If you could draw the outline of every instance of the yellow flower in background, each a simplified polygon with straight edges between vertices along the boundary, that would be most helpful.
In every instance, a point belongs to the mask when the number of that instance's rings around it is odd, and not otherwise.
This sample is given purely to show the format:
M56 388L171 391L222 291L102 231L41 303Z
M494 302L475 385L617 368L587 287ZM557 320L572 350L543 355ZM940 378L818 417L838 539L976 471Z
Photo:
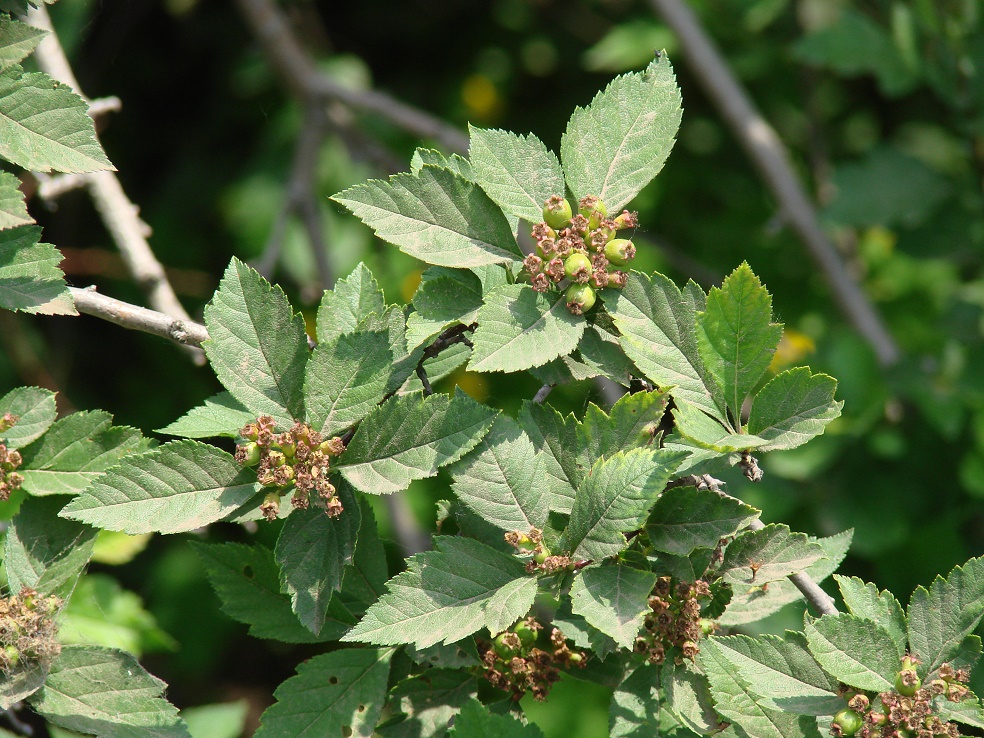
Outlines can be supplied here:
M769 367L769 372L778 373L791 366L800 364L807 355L814 353L816 349L814 341L810 336L791 328L786 327Z

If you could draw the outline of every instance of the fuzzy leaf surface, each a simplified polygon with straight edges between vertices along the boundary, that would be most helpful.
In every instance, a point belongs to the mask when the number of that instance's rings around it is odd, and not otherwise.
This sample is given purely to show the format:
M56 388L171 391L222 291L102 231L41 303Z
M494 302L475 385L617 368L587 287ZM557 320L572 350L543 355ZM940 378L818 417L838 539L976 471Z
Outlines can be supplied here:
M87 114L88 104L66 85L57 82L42 72L24 73L19 66L11 66L0 75L0 156L26 169L45 172L56 171L70 173L94 172L114 168L107 158L95 136L93 121Z
M11 310L44 315L77 315L73 299L68 291L63 272L58 266L64 257L53 245L37 242L41 232L41 227L27 225L0 231L0 307Z
M405 718L381 726L378 732L382 738L444 738L447 734L450 722L464 705L475 698L477 690L477 682L475 677L459 669L438 669L428 669L424 674L404 680L396 685L391 694L395 712Z
M255 738L279 738L283 736L302 738L349 735L364 738L372 736L384 705L393 649L356 649L350 648L317 655L298 666L296 675L283 682L274 692L276 702L264 711Z
M663 663L660 674L662 686L665 688L666 707L683 726L698 734L708 734L715 731L720 721L714 709L709 685L707 680L694 663L689 662L679 665L672 662Z
M659 690L659 667L646 663L633 670L614 690L609 709L610 738L644 738L661 735L660 711L663 706Z
M410 167L413 174L419 174L423 166L428 165L449 169L465 179L473 182L477 181L470 161L457 154L447 155L437 150L418 147L411 156Z
M723 454L762 447L766 443L765 439L745 433L735 433L695 406L685 401L680 401L672 411L675 431L698 447L705 448Z
M749 433L765 439L767 443L761 447L761 451L780 450L796 448L824 431L825 426L840 415L843 402L834 401L837 381L825 374L812 374L807 367L796 367L780 373L771 380L755 395L749 417L747 429Z
M168 443L147 453L136 456L113 468L64 508L62 516L99 527L134 534L151 532L172 533L190 531L221 519L241 506L262 489L257 483L254 470L240 467L230 454L215 447L192 440L182 440Z
M383 315L386 306L383 292L369 269L361 261L348 276L337 281L333 289L325 292L319 305L317 316L317 338L319 343L327 342L338 336L355 331L359 324L371 315Z
M388 569L385 552L371 507L365 498L359 500L361 523L352 564L345 569L339 599L358 619L385 591L385 585L388 578Z
M271 286L262 276L235 257L230 264L212 300L205 308L205 322L211 338L202 344L210 363L220 381L232 395L256 416L271 415L284 430L303 417L304 406L303 385L308 351L303 318L294 312L279 286Z
M525 401L520 409L519 422L543 459L544 471L543 484L549 490L552 500L549 508L565 514L570 512L577 488L586 470L579 465L577 455L569 453L566 449L577 448L577 421L572 415L564 416L548 404Z
M979 699L966 699L954 704L945 699L939 702L938 712L940 719L954 721L984 729L984 710Z
M453 738L543 738L543 732L535 725L522 723L515 717L509 714L494 714L478 700L471 700L463 705L458 715L455 719L454 726L449 735Z
M473 353L468 370L480 372L514 372L541 365L574 350L585 330L586 323L584 317L572 315L567 308L565 298L552 293L542 294L525 285L515 284L501 287L486 296L484 305L479 309L477 317L478 326L473 335Z
M515 556L501 553L471 538L435 537L435 550L419 553L408 560L408 569L390 580L387 585L388 592L368 610L365 616L342 640L363 642L381 645L413 644L419 649L439 643L453 643L481 629L508 619L512 622L526 614L525 610L509 618L490 607L496 594L517 579L530 578L521 562Z
M388 181L370 180L339 193L331 198L346 207L377 233L378 237L399 247L401 251L430 264L453 267L469 267L514 261L523 258L508 223L502 212L478 185L445 168L423 165L417 174L403 173L392 176Z
M617 452L648 446L654 442L653 431L658 427L669 399L665 393L650 391L624 394L616 401L608 415L593 403L589 404L582 421L577 427L578 447L585 456L588 466L592 465L597 459L610 456Z
M897 658L900 662L907 649L906 619L901 605L890 591L879 591L876 585L864 582L859 578L834 575L845 604L852 615L874 621L883 627L889 633L895 646Z
M65 646L52 667L43 689L30 699L31 706L49 721L61 727L78 732L114 738L191 738L189 733L176 708L162 697L166 684L148 673L132 655L118 650L94 646Z
M4 230L34 224L34 220L28 213L24 194L19 189L19 179L10 172L0 172L0 230ZM0 54L2 54L3 32L3 25L10 22L0 17Z
M190 410L184 415L156 432L184 438L201 438L220 437L237 438L242 427L255 420L257 416L246 409L230 393L223 391L205 400L204 404Z
M761 512L731 497L724 497L711 490L699 490L693 487L673 487L662 494L653 509L646 527L651 544L656 550L687 557L696 548L714 548L722 537L732 535L758 517Z
M0 398L0 416L9 413L17 418L16 423L0 435L9 449L17 449L31 443L43 435L52 425L56 418L55 392L37 387L17 387Z
M642 626L643 616L649 609L647 602L657 581L657 574L618 564L607 564L600 567L590 567L583 570L574 580L571 590L573 613L582 615L589 624L611 637L623 648L631 648Z
M683 459L683 454L665 450L633 449L599 461L594 465L577 490L568 527L561 543L561 548L578 558L600 560L619 553L626 544L624 533L641 527L657 497Z
M670 62L663 55L650 63L645 71L618 76L602 91L597 94L587 108L575 108L561 142L561 158L567 183L578 198L591 194L600 196L610 212L616 212L625 206L658 174L672 149L682 116L681 97Z
M552 195L565 193L564 173L555 154L533 135L520 135L498 129L483 129L469 126L470 141L469 158L480 185L493 201L506 212L532 223L543 221L544 202Z
M467 270L432 267L423 272L421 283L413 297L414 312L409 315L407 321L407 338L409 346L417 347L453 323L470 324L474 321L483 302L483 290L481 281L475 273Z
M47 35L46 31L7 17L0 20L0 70L4 70L18 63L32 52L42 39Z
M819 544L809 540L805 534L791 532L787 525L771 524L757 531L747 531L736 538L726 549L720 569L721 577L736 588L755 586L784 579L791 574L805 570L825 554Z
M452 398L440 393L425 397L418 393L393 397L373 411L360 425L336 467L355 488L371 494L389 494L406 488L413 480L433 476L440 467L455 461L477 445L491 426L497 412L459 393Z
M818 663L832 676L847 685L878 692L894 689L894 678L899 669L899 660L894 643L888 631L876 622L845 613L826 615L813 622L806 622L804 631L810 651Z

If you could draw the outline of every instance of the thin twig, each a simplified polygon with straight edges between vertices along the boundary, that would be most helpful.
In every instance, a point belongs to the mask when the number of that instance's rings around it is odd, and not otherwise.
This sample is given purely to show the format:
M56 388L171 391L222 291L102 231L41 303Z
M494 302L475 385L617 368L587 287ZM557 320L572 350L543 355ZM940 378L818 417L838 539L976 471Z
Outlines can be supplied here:
M555 385L551 384L544 384L537 392L531 401L535 404L542 404L553 389Z
M94 287L83 289L69 286L77 311L109 321L126 328L150 333L188 346L198 347L210 337L205 326L190 320L177 318L152 310L115 299L96 292Z
M848 272L836 250L822 231L814 209L789 163L787 153L777 134L758 111L727 65L691 9L681 0L650 0L653 6L680 39L682 53L689 61L693 72L749 155L764 181L780 205L785 219L794 229L824 274L840 309L872 347L883 366L894 365L900 357L900 350L869 299Z

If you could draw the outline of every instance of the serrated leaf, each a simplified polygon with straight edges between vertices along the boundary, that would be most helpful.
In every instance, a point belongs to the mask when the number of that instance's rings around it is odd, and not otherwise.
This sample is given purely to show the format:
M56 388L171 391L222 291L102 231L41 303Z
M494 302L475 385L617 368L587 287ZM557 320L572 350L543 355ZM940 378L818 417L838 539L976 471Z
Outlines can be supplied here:
M284 736L336 736L348 735L366 738L372 736L384 704L393 650L361 649L342 649L313 657L298 666L297 674L280 685L273 694L277 702L265 710L260 719L260 725L255 734L256 738L280 738Z
M292 610L290 600L280 589L280 571L272 551L260 545L247 546L235 543L207 544L192 542L193 547L202 559L208 579L220 599L222 611L232 619L250 626L249 635L256 638L276 640L291 643L314 643L338 639L356 621L340 602L333 599L324 627L315 635L299 622Z
M403 680L391 692L397 719L379 728L378 733L384 738L442 738L447 735L449 724L464 704L475 698L477 687L476 678L468 673L457 669L430 669L421 675Z
M481 661L473 638L467 638L454 644L432 646L425 649L418 649L413 646L406 647L405 652L415 663L429 667L455 669L468 668L480 665Z
M473 699L463 705L455 720L450 735L459 738L543 738L543 733L538 727L532 724L524 724L510 714L493 714L478 700Z
M62 516L102 528L134 534L149 532L172 533L190 531L221 519L245 503L263 488L256 482L255 470L241 467L230 454L215 447L192 440L182 440L168 443L113 468L64 508Z
M234 397L256 416L271 415L280 427L289 428L294 421L303 419L304 406L303 385L308 351L303 318L295 314L281 288L271 285L255 271L234 257L212 299L205 309L205 322L211 336L202 346L219 380Z
M385 583L389 577L385 551L378 533L376 521L371 507L365 498L359 498L361 523L352 564L345 569L339 598L354 615L361 617L369 606L376 602L385 591Z
M573 642L576 647L583 649L590 649L599 659L604 660L618 649L618 645L614 639L589 624L583 616L574 614L571 608L571 603L568 597L561 605L554 615L553 624L561 630L565 637Z
M21 505L8 530L4 547L4 564L9 592L17 593L23 587L30 587L45 595L53 595L67 601L91 555L97 531L89 526L59 518L58 514L65 503L65 499L28 497Z
M121 651L93 646L66 646L54 663L43 688L30 699L31 706L50 722L70 730L112 738L191 738L175 707L162 697L166 684L145 671L132 655Z
M564 173L555 154L533 135L524 136L497 129L483 129L469 126L469 157L475 172L477 181L489 197L506 212L532 223L542 222L544 202L552 195L565 195Z
M984 710L979 699L973 698L963 700L957 703L953 703L946 700L939 700L937 707L937 713L942 720L958 722L984 729Z
M388 333L390 350L393 356L393 361L387 385L387 393L405 393L413 390L405 386L423 357L423 346L408 350L406 338L406 318L403 309L397 306L390 306L380 315L372 314L359 323L356 330L367 333L382 331Z
M489 600L486 609L486 626L493 636L497 635L516 623L521 618L527 615L533 605L538 589L537 579L533 576L514 580L497 590Z
M609 710L610 738L647 738L660 735L660 715L663 701L660 694L659 667L652 664L643 664L632 671L613 692Z
M241 738L245 727L250 705L246 698L233 702L219 703L183 709L180 714L185 721L193 738Z
M656 550L680 556L688 556L697 548L714 548L722 537L730 536L746 526L760 514L758 510L732 497L726 497L708 489L700 490L693 487L674 487L665 491L656 503L646 527L651 544Z
M791 532L787 525L771 524L757 531L747 531L734 539L725 550L724 557L719 570L723 579L739 590L743 587L756 586L784 579L791 574L803 571L824 555L823 548L803 534Z
M347 484L340 484L337 493L344 506L342 514L336 518L329 518L322 509L315 507L293 511L284 523L275 547L275 559L281 568L283 588L290 595L293 610L302 624L314 633L319 633L323 627L333 593L341 588L346 567L353 561L361 518L359 505Z
M837 381L825 374L812 374L807 367L797 367L785 371L773 378L755 395L749 416L747 432L765 439L767 443L761 447L761 451L793 449L821 434L828 423L839 416L844 402L834 402Z
M549 493L543 484L543 457L514 420L505 415L498 415L488 433L472 451L448 469L454 480L452 488L457 497L484 520L502 530L528 532L532 527L543 528L549 509L545 496Z
M772 323L772 297L744 261L724 281L721 288L712 288L707 296L706 310L698 315L697 336L701 359L721 390L735 426L740 422L743 402L761 379L769 365L782 335L782 324Z
M600 567L585 568L575 579L571 589L573 613L582 615L589 624L611 637L623 648L631 648L642 625L643 615L649 610L648 601L657 580L656 574L617 564L607 564Z
M42 228L35 226L21 226L0 231L0 308L36 314L53 315L77 315L73 300L67 288L62 270L58 267L64 256L52 245L38 242Z
M466 363L471 355L471 348L463 343L456 343L450 345L435 356L426 358L423 364L424 372L432 384L452 374Z
M506 218L495 204L478 186L448 169L425 165L415 174L402 173L392 176L388 181L371 180L334 195L331 199L342 204L376 232L378 237L399 247L402 251L427 263L452 267L469 267L514 261L523 258Z
M716 732L721 721L714 709L709 686L707 680L694 664L686 661L678 665L671 661L663 663L661 671L661 682L664 688L667 708L684 726L695 733L724 735Z
M37 387L17 387L0 398L0 416L9 413L17 418L13 426L0 434L8 448L13 449L20 448L34 441L44 434L52 425L56 417L55 392Z
M8 172L0 172L0 230L8 229L33 224L35 220L28 214L24 193L20 191L18 177ZM0 34L2 33L2 25L11 22L0 17ZM3 52L2 43L3 36L0 35L0 54Z
M608 414L593 403L589 404L582 421L577 427L578 448L589 466L600 458L610 456L619 451L625 451L651 445L654 440L654 433L661 420L668 401L666 393L650 391L622 395L615 403Z
M468 270L431 267L423 273L421 283L413 297L414 312L409 315L407 321L407 335L408 345L417 347L448 326L457 322L468 324L474 322L482 302L483 291L481 282L476 274Z
M353 332L361 322L373 314L382 315L385 310L385 302L383 292L371 272L361 261L348 276L337 281L332 290L325 292L320 303L317 314L317 340L322 343L344 334Z
M918 668L920 675L932 673L958 651L962 642L976 627L984 615L984 557L971 559L962 566L955 567L945 580L938 575L928 590L920 586L914 591L907 608L908 630L908 639L912 650L923 662Z
M876 692L894 689L894 678L899 669L899 661L891 635L878 623L846 613L835 615L826 615L812 622L806 622L804 632L812 655L831 676L847 685Z
M355 488L371 494L389 494L406 488L412 480L434 476L439 468L460 458L479 443L493 422L496 411L479 404L459 392L452 398L439 393L426 397L416 393L391 398L363 420L336 467Z
M256 420L257 416L244 408L230 393L223 391L205 400L203 405L193 408L184 415L156 432L186 438L199 438L222 437L235 438L239 437L239 430L248 423Z
M626 545L624 533L641 527L658 495L663 489L684 456L680 453L661 450L633 449L599 461L592 468L578 488L571 513L570 521L561 544L562 549L571 553L574 557L600 560L619 553Z
M7 17L0 19L0 70L5 70L10 67L17 64L31 53L49 32Z
M852 615L871 620L884 627L891 637L896 649L897 658L900 662L907 649L906 619L900 604L890 591L879 592L877 586L871 583L865 583L859 578L834 575L845 604Z
M718 402L714 394L718 389L710 385L698 347L696 335L697 311L704 308L703 293L696 287L682 291L665 276L655 272L651 277L632 271L623 290L608 290L604 295L606 308L613 318L621 336L621 345L626 354L646 377L662 388L667 388L673 397L693 404L720 420L725 421L723 398Z
M550 494L552 500L549 509L565 514L570 512L578 486L586 470L579 467L577 455L569 453L569 449L577 447L577 420L571 415L563 416L549 405L525 401L521 408L518 421L533 443L544 462L543 484Z
M428 165L449 169L465 179L471 181L476 181L474 172L470 161L457 154L453 154L449 157L437 150L417 147L411 158L410 165L412 174L418 174L423 166Z
M0 709L9 710L15 705L36 692L44 684L48 671L47 665L31 662L20 664L16 669L0 675Z
M514 372L538 366L574 350L584 332L586 323L583 317L572 315L566 306L566 299L553 293L544 294L536 292L527 285L516 284L503 286L486 295L485 302L478 312L477 319L478 326L473 335L473 353L468 370L480 372Z
M93 122L87 113L88 104L67 86L40 72L26 73L16 64L0 74L0 156L26 169L47 172L51 171L83 173L114 169L96 138Z
M685 401L679 401L672 411L675 430L685 439L699 447L708 449L720 454L724 454L761 447L766 443L765 439L745 433L735 433L695 406Z
M561 157L567 182L576 196L597 195L605 202L610 212L617 211L627 204L658 174L672 149L682 116L681 97L669 60L664 55L652 61L644 72L618 76L603 91L598 93L587 108L575 108L561 142Z
M497 551L475 540L443 536L434 538L435 550L420 553L408 559L408 569L390 580L387 585L388 592L368 610L365 616L342 640L364 642L382 645L414 644L418 649L441 643L453 643L489 625L501 622L504 618L502 611L490 611L489 604L500 589L521 578L530 578L518 558ZM512 623L526 612L521 612L512 617Z
M569 355L558 358L542 366L531 369L531 374L544 384L564 384L581 381L599 376L604 376L626 387L630 384L630 375L639 373L620 347L618 337L604 329L596 323L587 326L575 352Z
M393 358L387 333L382 332L356 332L342 335L321 343L315 348L307 364L304 385L305 406L308 422L317 430L327 437L338 435L367 416L385 396L392 369Z
M19 471L24 476L23 489L36 496L55 494L75 494L83 491L107 470L123 458L138 454L152 447L151 439L144 438L136 428L111 425L112 416L103 411L73 413L54 422L44 435L21 450L23 465Z

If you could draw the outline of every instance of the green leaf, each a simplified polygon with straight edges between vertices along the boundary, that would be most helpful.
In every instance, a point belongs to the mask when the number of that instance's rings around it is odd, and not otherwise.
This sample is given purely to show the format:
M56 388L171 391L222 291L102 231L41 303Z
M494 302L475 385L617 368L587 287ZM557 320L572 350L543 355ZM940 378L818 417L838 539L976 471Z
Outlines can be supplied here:
M543 457L515 421L505 415L498 415L488 433L472 451L448 469L454 479L452 489L458 498L483 519L502 530L527 532L533 527L543 529L549 509L548 490L543 483Z
M409 315L407 321L407 335L408 345L417 347L453 323L469 324L475 321L483 300L482 283L476 274L467 270L432 267L424 271L421 282L413 298L414 312Z
M342 649L313 657L298 666L297 674L280 685L274 693L276 703L264 711L254 738L280 738L286 736L337 736L348 735L366 738L372 736L384 704L393 650L361 649Z
M235 702L206 705L181 710L181 717L185 720L192 738L241 738L244 730L250 706L248 701L244 698Z
M44 498L28 497L21 505L8 530L4 548L4 564L9 592L17 593L23 587L30 587L43 594L57 596L67 601L91 555L97 530L87 526L57 517L65 501L61 498Z
M672 412L675 421L674 425L676 432L696 446L712 450L720 454L724 454L761 447L766 443L765 439L745 433L733 433L730 429L695 406L680 400Z
M543 738L543 733L537 726L530 724L524 724L511 715L492 714L482 703L477 700L473 699L463 705L458 715L455 719L454 726L450 733L451 737L464 738Z
M305 405L309 421L313 427L327 437L338 435L370 413L384 397L392 370L393 358L387 333L382 332L357 332L342 335L321 343L315 348L307 364L304 387Z
M747 429L749 433L764 439L768 442L760 447L760 451L782 450L795 448L822 433L827 424L840 415L843 402L834 402L837 381L824 374L812 374L807 367L797 367L783 372L773 378L755 395L749 416Z
M440 467L455 461L476 446L491 426L496 412L459 393L452 398L440 393L425 397L418 393L393 397L373 411L360 425L336 467L356 489L372 494L389 494L404 489L414 480L433 476Z
M450 721L456 716L463 705L475 698L477 687L476 678L468 673L458 669L428 669L424 674L401 681L391 692L398 718L382 727L377 732L384 738L443 738L447 733Z
M147 450L153 442L143 437L137 429L111 425L112 416L103 411L73 413L56 421L44 435L21 450L23 464L20 470L24 477L23 489L36 496L55 494L75 494L83 491L109 468L125 457L129 457Z
M651 445L654 441L654 433L661 420L668 401L666 394L659 392L638 392L624 394L614 403L609 415L593 403L589 404L582 423L577 428L578 448L589 466L602 457L608 457L619 451L626 451Z
M605 376L623 386L629 386L631 375L639 373L620 347L618 337L596 323L588 324L576 350L572 354L558 358L540 367L533 368L530 373L544 384L563 384L582 381L599 376Z
M77 315L73 300L67 288L62 270L58 266L64 257L53 245L38 242L42 228L35 226L21 226L0 231L0 307L11 310L47 315Z
M744 586L756 586L784 579L791 574L803 571L824 555L823 548L802 533L792 533L787 525L771 524L757 531L746 531L734 539L727 547L719 570L723 579L738 589Z
M292 610L290 600L280 589L280 570L271 551L260 545L248 546L235 543L207 544L192 542L192 546L202 559L208 579L219 597L222 611L232 619L250 626L249 635L256 638L276 640L291 643L313 643L338 639L354 622L354 618L340 602L333 598L324 627L316 635L299 622Z
M55 392L37 387L17 387L0 398L0 416L9 413L17 418L14 425L1 434L8 448L17 449L29 444L43 435L52 425L56 417Z
M577 490L568 527L561 544L562 549L571 553L574 557L599 560L619 553L626 545L624 533L641 527L658 495L663 489L682 459L683 454L661 450L633 449L599 461L594 465Z
M687 557L696 548L714 548L722 537L730 536L746 526L760 515L758 510L732 497L723 496L709 489L699 490L693 487L673 487L665 491L656 503L646 527L651 544L656 550Z
M567 599L561 605L555 614L552 623L561 630L566 638L571 640L578 648L590 649L598 659L604 660L619 648L615 640L588 623L584 616L573 614L571 601Z
M713 648L731 662L733 671L756 693L765 699L759 703L764 707L800 714L831 715L844 706L844 698L838 694L838 683L827 674L810 654L802 634L787 632L786 637L764 635L754 638L743 635L712 638Z
M894 689L894 678L899 669L899 660L891 634L876 622L846 613L835 615L826 615L812 622L806 622L804 630L811 654L831 676L847 685L876 692Z
M414 644L417 648L425 648L440 642L453 643L491 624L496 625L507 619L512 623L527 612L517 612L509 618L492 608L493 599L500 589L521 578L530 578L518 558L497 551L475 540L443 536L434 538L435 550L420 553L408 559L408 569L390 580L387 585L388 592L368 610L365 616L342 640L364 642L380 645Z
M425 649L418 649L412 646L407 646L405 652L415 663L429 667L454 669L463 668L468 668L481 665L481 661L473 638L467 638L454 644L432 646Z
M678 665L671 661L663 663L661 671L661 681L664 688L667 708L687 729L699 734L712 734L719 730L720 719L714 709L708 681L693 663L685 661Z
M383 292L368 268L361 261L348 276L337 281L333 289L325 292L320 303L317 315L317 339L320 343L327 342L338 336L355 331L359 324L372 315L382 315L386 308Z
M918 669L921 675L934 673L941 664L949 660L959 649L962 642L976 627L984 614L984 557L971 559L962 566L955 567L945 579L937 576L928 591L922 587L916 588L910 600L907 611L908 623L908 639L912 650L923 662Z
M515 579L499 589L489 600L485 609L486 619L486 626L493 636L497 635L513 625L521 618L526 616L532 607L538 591L538 582L536 577L527 577L519 579Z
M218 378L235 399L242 403L254 416L269 415L284 429L303 417L303 383L308 352L303 317L295 315L281 288L271 285L251 268L234 258L227 269L218 289L205 310L205 322L211 337L202 346Z
M582 316L575 316L567 309L565 298L554 293L541 294L526 285L514 284L499 288L487 295L477 317L478 326L473 335L473 354L468 367L473 372L515 372L537 366L575 350L587 324Z
M845 604L852 615L871 620L879 624L889 633L895 646L897 658L900 662L907 650L906 620L901 605L890 591L879 592L877 586L871 583L865 583L859 578L834 575Z
M586 471L579 466L577 456L568 450L578 447L577 431L578 423L573 415L563 416L549 405L524 401L518 419L522 429L526 432L544 463L544 474L542 481L552 500L549 509L565 514L570 513L577 488Z
M757 621L775 612L785 605L802 599L802 593L787 579L770 583L768 589L764 590L760 587L738 588L734 593L725 613L717 619L721 625L738 625ZM830 537L808 539L821 546L825 555L804 570L814 581L821 582L833 573L845 557L853 536L853 530L848 530Z
M0 75L0 156L26 169L45 172L55 171L71 173L95 172L114 168L105 155L96 137L93 122L87 113L88 104L67 86L40 72L26 73L18 66L11 66Z
M337 493L345 508L338 518L329 518L322 509L315 507L293 511L282 526L275 550L275 558L282 571L283 587L291 597L292 607L299 620L315 634L322 630L333 593L341 588L346 566L353 562L360 522L360 507L348 485L340 484Z
M219 437L238 438L240 429L248 423L256 420L257 416L244 408L230 393L223 391L205 400L204 405L191 409L183 416L155 432L185 438L202 438Z
M418 175L423 166L428 165L449 169L465 179L474 182L476 181L475 174L469 161L457 154L453 154L449 157L437 150L418 147L412 155L410 165L412 174Z
M417 174L402 173L392 176L388 181L372 180L339 193L331 198L346 207L376 232L378 237L397 246L406 253L430 264L453 267L469 267L514 261L523 258L506 218L495 204L478 186L448 169L424 165Z
M112 738L191 738L179 715L177 709L162 697L166 684L145 671L132 655L116 650L92 646L66 646L54 663L42 690L29 700L33 708L50 722L70 730Z
M0 70L5 70L10 67L17 64L31 53L48 32L13 19L6 17L0 19Z
M555 154L533 135L524 136L501 130L485 129L469 126L470 141L469 157L477 177L477 181L493 201L506 212L532 223L542 222L544 204L549 196L565 194L564 173Z
M34 224L34 220L27 211L25 196L19 189L19 179L14 175L8 172L0 172L0 230L4 230ZM0 17L0 33L2 33L2 25L11 22ZM0 35L0 44L2 44L3 35ZM0 47L0 55L4 50Z
M672 149L682 116L681 97L669 60L663 55L650 63L646 71L618 76L603 91L598 93L587 108L575 108L561 142L561 159L568 184L578 198L592 194L599 195L611 213L624 207L658 174Z
M697 338L701 357L714 380L721 388L735 427L740 423L742 405L746 397L755 387L767 369L782 335L782 324L771 323L772 313L771 297L747 263L743 263L724 280L721 288L712 288L707 296L706 310L698 316Z
M341 590L338 595L339 599L357 619L362 617L367 609L384 594L386 581L389 577L385 551L378 534L376 521L371 507L365 498L359 498L361 522L353 561L344 571Z
M262 489L257 483L254 470L241 467L230 454L215 447L192 440L179 440L131 458L121 465L113 468L64 508L61 515L99 527L134 534L149 532L172 533L190 531L221 519L241 506Z
M954 721L984 729L984 710L979 699L973 698L954 703L944 700L939 700L937 707L937 712L940 718L945 721Z
M662 702L659 690L659 667L648 663L637 667L620 683L613 693L609 709L610 738L645 738L662 735L660 717Z
M643 374L661 388L668 389L673 398L692 403L719 420L725 421L723 400L715 396L721 391L710 384L699 352L696 335L697 311L704 309L704 296L699 287L690 282L682 293L666 276L654 272L651 277L632 271L623 290L609 290L604 293L605 305L621 335L621 347Z
M573 613L582 615L589 624L613 638L621 647L631 649L642 626L643 616L649 609L648 600L657 581L657 574L636 569L620 564L607 564L600 567L592 567L582 570L575 579L571 589Z
M41 688L45 681L48 671L47 665L34 662L20 664L16 669L0 676L0 709L7 710L31 695ZM4 734L0 733L3 738L7 738ZM9 734L15 738L15 734Z

